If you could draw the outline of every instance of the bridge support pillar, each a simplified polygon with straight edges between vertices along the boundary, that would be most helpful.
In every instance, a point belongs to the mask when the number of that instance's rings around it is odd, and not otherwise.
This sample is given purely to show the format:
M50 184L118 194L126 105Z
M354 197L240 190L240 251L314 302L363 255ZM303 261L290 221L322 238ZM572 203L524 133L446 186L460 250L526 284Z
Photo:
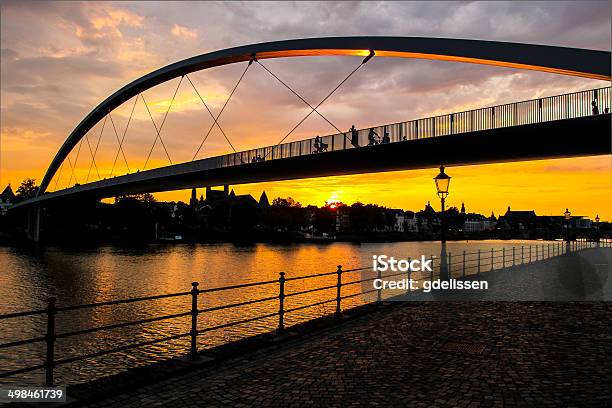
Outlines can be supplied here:
M41 211L40 207L29 211L27 219L27 238L35 243L39 242L40 238L40 223Z
M37 243L40 239L40 226L41 212L41 208L39 207L35 210L34 215L33 236L33 241Z

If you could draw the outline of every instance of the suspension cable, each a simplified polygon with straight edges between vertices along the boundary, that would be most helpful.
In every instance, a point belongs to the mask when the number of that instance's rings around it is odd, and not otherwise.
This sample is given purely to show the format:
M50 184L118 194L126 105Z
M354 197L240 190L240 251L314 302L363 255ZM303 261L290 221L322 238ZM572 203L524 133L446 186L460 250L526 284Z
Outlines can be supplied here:
M155 122L149 109L143 94L141 93L140 95L143 102L151 120L154 127L157 133L161 132L159 131ZM165 145L162 139L161 143L165 150L166 152L167 157L168 155L168 153L166 149L165 149ZM147 163L148 162L145 162L145 168ZM144 171L144 166L143 169Z
M64 161L62 161L56 180L54 190L57 191L57 187L60 179L61 177L62 170L64 165Z
M288 137L321 105L354 74L372 58L375 54L373 50L370 50L370 54L355 68L320 102L300 121L275 145L278 146ZM272 152L272 148L264 157L264 159Z
M254 60L272 76L276 79L290 91L309 107L314 111L329 124L334 128L340 133L344 133L342 131L323 115L317 110L300 95L293 89L270 70L265 66L258 60Z
M74 167L73 165L72 168L72 173L68 183L68 185L69 187L73 177L74 177L75 181L75 184L78 183L77 178L75 173L75 169L77 164L81 148L83 143L83 139L81 139L79 145L75 159Z
M230 94L226 100L222 108L217 115L215 119L215 123L217 122L237 88L241 82L249 68L252 65L253 59L251 59L232 90ZM207 139L215 125L214 123L213 123L206 134L197 150L192 159L193 162L196 158L203 145Z
M167 110L166 111L161 124L158 130L155 124L151 113L144 99L144 94L140 94L146 106L152 121L157 131L157 135L147 157L147 158L143 167L143 171L148 163L148 162L158 139L158 137L166 153L168 160L172 166L172 161L161 136L161 130L162 130L169 112L172 106L183 79L184 74L180 79L176 89L175 90L172 98Z
M224 131L223 130L217 120L200 94L191 80L187 74L186 76L187 78L190 83L203 104L206 109L219 129L231 147L234 152L236 152L236 150Z
M93 152L90 145L89 149L92 156L92 163L91 163L87 174L86 183L87 183L91 172L92 166L95 166L97 174L99 180L101 177L99 171L95 162L95 157L97 153L99 144L102 136L107 118L107 116L105 116L100 132L96 146L95 150ZM88 141L88 146L89 144L89 139Z
M109 111L108 116L111 122L116 138L119 145L119 149L121 152L127 167L128 173L130 172L129 167L129 165L119 139L118 133L115 126L111 113Z
M94 156L96 156L100 145L102 134L103 136L103 132L101 131L99 136L98 139L96 146L94 150ZM107 116L105 116L102 129L103 131L106 122L107 120Z
M73 168L72 163L72 161L71 161L69 156L66 157L68 161L71 168L71 169ZM67 185L67 188L70 187L70 181L72 180L70 180Z
M99 173L97 167L97 166L95 163L95 159L93 155L93 150L92 150L88 135L87 133L85 136L85 137L88 147L88 149L92 158L92 162L90 165L87 176L85 182L86 184L88 181L92 165L94 165L98 174L98 178L99 177Z
M123 133L122 138L113 163L110 175L110 178L112 178L114 171L115 166L118 159L120 149L122 149L122 146L126 136L127 131L129 127L135 108L136 104L138 100L138 95L137 95L134 101L134 103L127 123ZM128 167L128 173L129 171L129 165Z

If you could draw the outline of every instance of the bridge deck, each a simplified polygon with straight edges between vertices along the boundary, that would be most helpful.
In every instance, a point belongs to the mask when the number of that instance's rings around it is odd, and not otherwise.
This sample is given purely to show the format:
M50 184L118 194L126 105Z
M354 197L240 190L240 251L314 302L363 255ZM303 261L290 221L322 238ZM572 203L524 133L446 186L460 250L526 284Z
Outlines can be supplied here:
M228 184L238 184L315 177L391 171L434 167L440 165L462 165L566 157L611 154L610 114L592 115L590 102L596 98L602 111L611 105L610 87L562 95L386 125L371 128L377 135L375 145L370 142L369 129L359 130L355 136L349 133L323 136L318 144L316 139L303 140L210 158L114 177L45 194L18 204L14 208L45 204L62 199L103 198L124 194L165 191ZM318 149L317 145L326 146L325 152ZM386 143L381 143L384 136Z

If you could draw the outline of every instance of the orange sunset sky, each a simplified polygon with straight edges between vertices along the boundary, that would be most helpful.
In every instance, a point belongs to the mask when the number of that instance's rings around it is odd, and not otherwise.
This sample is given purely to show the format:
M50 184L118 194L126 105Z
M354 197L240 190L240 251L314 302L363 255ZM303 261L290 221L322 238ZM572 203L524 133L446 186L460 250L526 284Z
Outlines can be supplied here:
M22 179L33 176L39 183L56 150L78 122L102 100L130 81L164 65L202 53L257 42L321 36L372 35L448 37L520 42L610 50L611 2L395 2L283 3L23 2L1 2L1 118L0 186L17 186ZM530 71L448 62L375 57L318 110L344 131L354 123L358 128L611 85L601 81ZM575 214L612 220L612 160L606 156L447 168L447 173L453 177L447 205L460 207L464 201L468 211L501 214L509 206L517 210L533 209L540 215L561 214L567 206ZM290 196L304 204L322 205L326 201L378 203L389 207L419 210L430 200L438 205L433 179L438 169L407 171L233 186L235 193L259 196L264 189L270 198ZM238 151L277 143L310 109L260 67L255 64L248 71L219 122ZM113 122L99 123L89 133L83 145L69 155L76 168L73 175L67 165L50 185L49 191L109 176L117 153L116 133L121 138L133 107L134 111L124 145L125 157L118 156L113 174L142 169L156 134L142 100L130 100L112 113ZM314 106L357 65L361 57L305 57L263 62ZM183 80L161 134L173 162L190 161L212 121L190 84ZM190 74L191 79L214 113L218 112L244 69L245 63ZM175 79L143 93L156 122L160 124L179 81ZM313 114L287 141L334 133L332 126ZM215 127L197 158L229 153L232 149ZM147 169L170 164L159 142L152 152ZM156 194L162 200L188 200L189 190ZM95 167L91 165L90 145L94 149L100 139Z

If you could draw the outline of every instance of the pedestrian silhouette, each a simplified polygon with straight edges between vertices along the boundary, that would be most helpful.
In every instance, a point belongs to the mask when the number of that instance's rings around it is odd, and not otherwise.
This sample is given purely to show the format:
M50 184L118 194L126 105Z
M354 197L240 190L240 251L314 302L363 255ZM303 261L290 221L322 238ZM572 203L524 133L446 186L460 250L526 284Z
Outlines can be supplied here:
M597 105L597 100L593 100L592 103L592 111L593 115L598 115L599 113L599 109Z
M359 147L358 138L358 132L353 124L351 128L349 131L351 134L351 143L353 146L354 147Z
M374 128L370 128L368 135L368 146L370 146L378 144L377 137L378 139L378 137L377 133L372 129Z
M321 136L319 139L319 152L323 152L328 150L328 144L323 142L323 140Z
M322 137L318 136L315 137L314 148L315 148L314 152L317 153L327 151L328 147L328 144L324 143Z
M609 108L605 108L604 111L605 114L608 114L609 112Z
M389 134L388 132L384 132L384 137L383 135L382 142L380 143L385 144L390 143L390 139Z

